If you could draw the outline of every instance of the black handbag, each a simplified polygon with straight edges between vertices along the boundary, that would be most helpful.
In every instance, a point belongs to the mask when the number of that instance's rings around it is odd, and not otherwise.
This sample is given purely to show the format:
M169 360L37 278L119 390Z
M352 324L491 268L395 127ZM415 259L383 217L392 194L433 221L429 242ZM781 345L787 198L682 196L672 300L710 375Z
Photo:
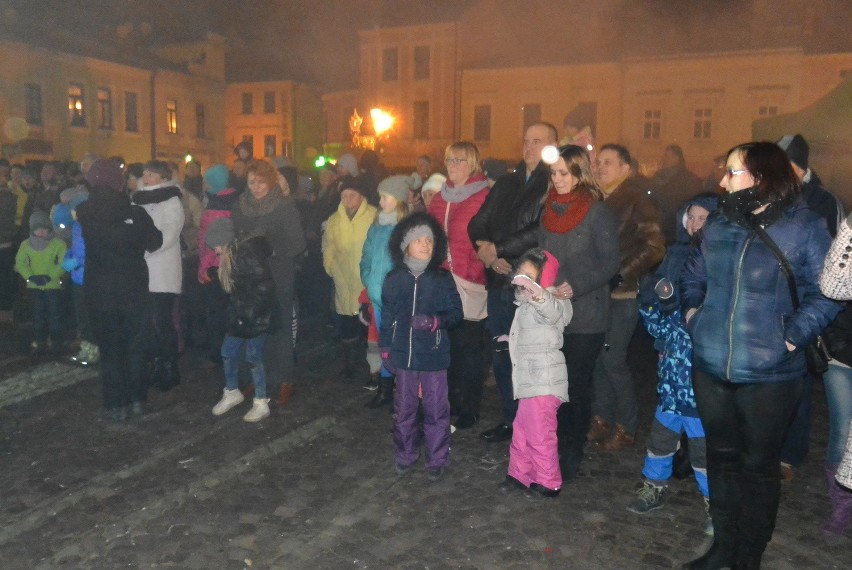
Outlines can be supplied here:
M796 312L800 305L793 270L788 261L780 249L763 228L756 224L751 227L780 262L780 266L786 277L793 307ZM826 344L820 334L814 341L804 347L808 370L813 374L822 375L828 368L828 363L831 357L827 350Z

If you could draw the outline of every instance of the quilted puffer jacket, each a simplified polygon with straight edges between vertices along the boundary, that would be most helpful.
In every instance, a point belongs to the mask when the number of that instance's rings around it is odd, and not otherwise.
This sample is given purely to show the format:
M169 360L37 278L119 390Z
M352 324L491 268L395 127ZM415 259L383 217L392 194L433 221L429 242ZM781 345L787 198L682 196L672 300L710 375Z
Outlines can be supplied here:
M799 379L805 375L806 367L804 349L831 321L839 310L839 305L823 296L818 288L818 280L831 240L824 221L798 199L785 209L777 220L764 228L781 250L793 268L800 301L799 309L794 311L785 275L773 253L753 231L731 221L721 211L711 215L704 229L704 237L700 247L694 250L687 262L679 284L684 315L693 307L698 309L687 324L694 343L693 366L697 369L728 381L740 383L777 382ZM797 348L788 352L785 341Z

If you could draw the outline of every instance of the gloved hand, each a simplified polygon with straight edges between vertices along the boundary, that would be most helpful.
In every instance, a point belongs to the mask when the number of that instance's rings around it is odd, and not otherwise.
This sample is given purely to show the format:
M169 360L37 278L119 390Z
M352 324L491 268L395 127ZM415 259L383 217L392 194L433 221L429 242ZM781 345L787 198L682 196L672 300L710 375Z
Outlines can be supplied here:
M411 322L411 328L415 330L421 330L434 332L438 330L439 326L439 320L437 317L430 315L413 315Z
M50 276L46 275L32 275L28 280L29 282L34 284L38 286L43 286L47 285L50 281Z
M63 260L62 266L65 271L71 272L77 269L78 265L77 261L74 258L68 257Z
M640 278L637 300L641 307L650 307L654 305L658 302L658 296L654 288L655 282L655 276L646 274Z
M623 278L620 273L618 273L611 278L609 282L610 291L614 290L623 282Z
M660 306L662 310L668 313L674 311L677 307L677 298L674 293L674 285L668 278L662 278L655 284L654 291L659 298Z
M390 348L380 348L380 353L383 365L386 370L395 376L397 374L397 370L395 366L391 363L390 354Z
M522 297L529 300L534 299L538 299L542 296L543 290L541 286L528 276L523 274L518 274L512 279L511 283L517 287L521 292Z

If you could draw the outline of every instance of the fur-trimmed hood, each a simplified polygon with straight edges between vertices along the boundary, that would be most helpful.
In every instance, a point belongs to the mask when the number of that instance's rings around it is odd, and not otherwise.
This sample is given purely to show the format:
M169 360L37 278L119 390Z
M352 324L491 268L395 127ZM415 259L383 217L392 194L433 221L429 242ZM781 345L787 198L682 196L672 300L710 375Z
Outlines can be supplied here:
M412 229L417 226L426 225L430 228L434 236L434 246L432 258L427 267L431 269L435 269L441 266L446 259L448 244L447 236L438 223L432 216L422 212L417 212L406 217L397 224L390 237L389 244L390 252L396 267L404 267L404 254L401 247L404 236Z

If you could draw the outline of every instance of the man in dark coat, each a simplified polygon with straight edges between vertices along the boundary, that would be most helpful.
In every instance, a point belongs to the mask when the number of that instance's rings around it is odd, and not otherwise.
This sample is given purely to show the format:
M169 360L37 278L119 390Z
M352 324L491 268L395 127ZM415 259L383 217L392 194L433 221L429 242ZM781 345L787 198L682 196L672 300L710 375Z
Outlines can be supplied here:
M664 152L661 168L651 179L652 195L660 210L663 230L667 244L673 244L676 239L676 213L681 205L702 191L702 182L697 176L687 169L682 149L679 145L673 144L667 146Z
M512 386L512 371L507 342L496 341L499 336L508 335L514 315L514 292L509 279L516 260L527 250L537 245L539 221L542 209L542 201L549 187L549 169L541 160L541 151L544 146L557 144L558 132L552 124L540 122L527 127L523 141L523 161L517 167L514 173L503 176L495 183L479 212L472 218L468 228L469 238L477 245L477 255L487 269L488 309L487 325L492 346L492 361L495 377L503 402L503 418L496 426L482 433L483 440L494 442L510 440L512 436L512 425L517 409Z

